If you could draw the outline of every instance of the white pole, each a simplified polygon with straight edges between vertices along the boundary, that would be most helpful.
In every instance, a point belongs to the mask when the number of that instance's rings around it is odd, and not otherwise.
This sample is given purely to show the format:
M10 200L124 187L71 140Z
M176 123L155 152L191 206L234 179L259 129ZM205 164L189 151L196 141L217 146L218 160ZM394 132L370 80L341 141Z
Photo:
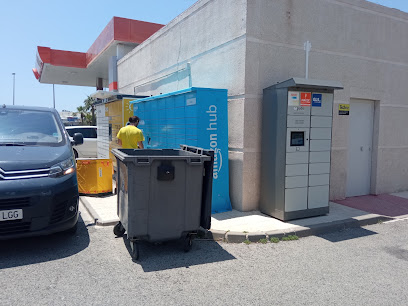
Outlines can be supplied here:
M55 92L54 85L56 84L53 84L53 106L55 110Z
M15 105L15 73L12 73L13 77L13 105Z
M304 49L306 52L306 79L308 79L309 73L309 53L311 49L311 43L308 41L304 43Z

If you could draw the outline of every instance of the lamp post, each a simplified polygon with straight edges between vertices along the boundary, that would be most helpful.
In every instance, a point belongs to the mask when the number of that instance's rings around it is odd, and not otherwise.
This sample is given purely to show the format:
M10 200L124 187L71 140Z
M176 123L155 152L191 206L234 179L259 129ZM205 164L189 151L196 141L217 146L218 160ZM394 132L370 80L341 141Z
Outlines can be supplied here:
M53 84L53 106L55 110L55 92L54 85L56 84Z
M13 77L13 105L15 105L15 73L12 73Z

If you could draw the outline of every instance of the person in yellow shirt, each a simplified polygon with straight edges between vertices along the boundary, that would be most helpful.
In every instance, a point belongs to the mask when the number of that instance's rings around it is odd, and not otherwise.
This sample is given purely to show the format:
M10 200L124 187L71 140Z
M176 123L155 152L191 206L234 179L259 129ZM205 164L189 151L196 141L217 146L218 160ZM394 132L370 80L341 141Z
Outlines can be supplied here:
M122 127L119 131L117 135L118 143L122 148L127 149L142 149L144 148L143 141L145 140L143 134L141 130L137 128L138 125L140 120L138 116L134 116L129 118L129 124L124 127Z

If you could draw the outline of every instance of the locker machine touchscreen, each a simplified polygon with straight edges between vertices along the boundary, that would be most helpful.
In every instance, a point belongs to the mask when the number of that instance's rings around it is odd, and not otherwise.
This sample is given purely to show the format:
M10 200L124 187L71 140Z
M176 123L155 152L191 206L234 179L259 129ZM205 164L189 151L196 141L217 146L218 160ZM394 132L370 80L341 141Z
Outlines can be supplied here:
M290 141L290 146L304 146L305 144L305 132L303 131L293 131L291 132Z

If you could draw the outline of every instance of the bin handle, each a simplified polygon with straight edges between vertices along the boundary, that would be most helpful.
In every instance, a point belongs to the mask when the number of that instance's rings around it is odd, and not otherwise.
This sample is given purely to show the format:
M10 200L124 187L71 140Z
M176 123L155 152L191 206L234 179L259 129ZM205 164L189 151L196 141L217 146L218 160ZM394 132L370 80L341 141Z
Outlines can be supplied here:
M203 149L201 148L194 147L190 147L194 152L194 153L198 154L203 155ZM187 151L188 147L187 145L181 145L183 151Z

